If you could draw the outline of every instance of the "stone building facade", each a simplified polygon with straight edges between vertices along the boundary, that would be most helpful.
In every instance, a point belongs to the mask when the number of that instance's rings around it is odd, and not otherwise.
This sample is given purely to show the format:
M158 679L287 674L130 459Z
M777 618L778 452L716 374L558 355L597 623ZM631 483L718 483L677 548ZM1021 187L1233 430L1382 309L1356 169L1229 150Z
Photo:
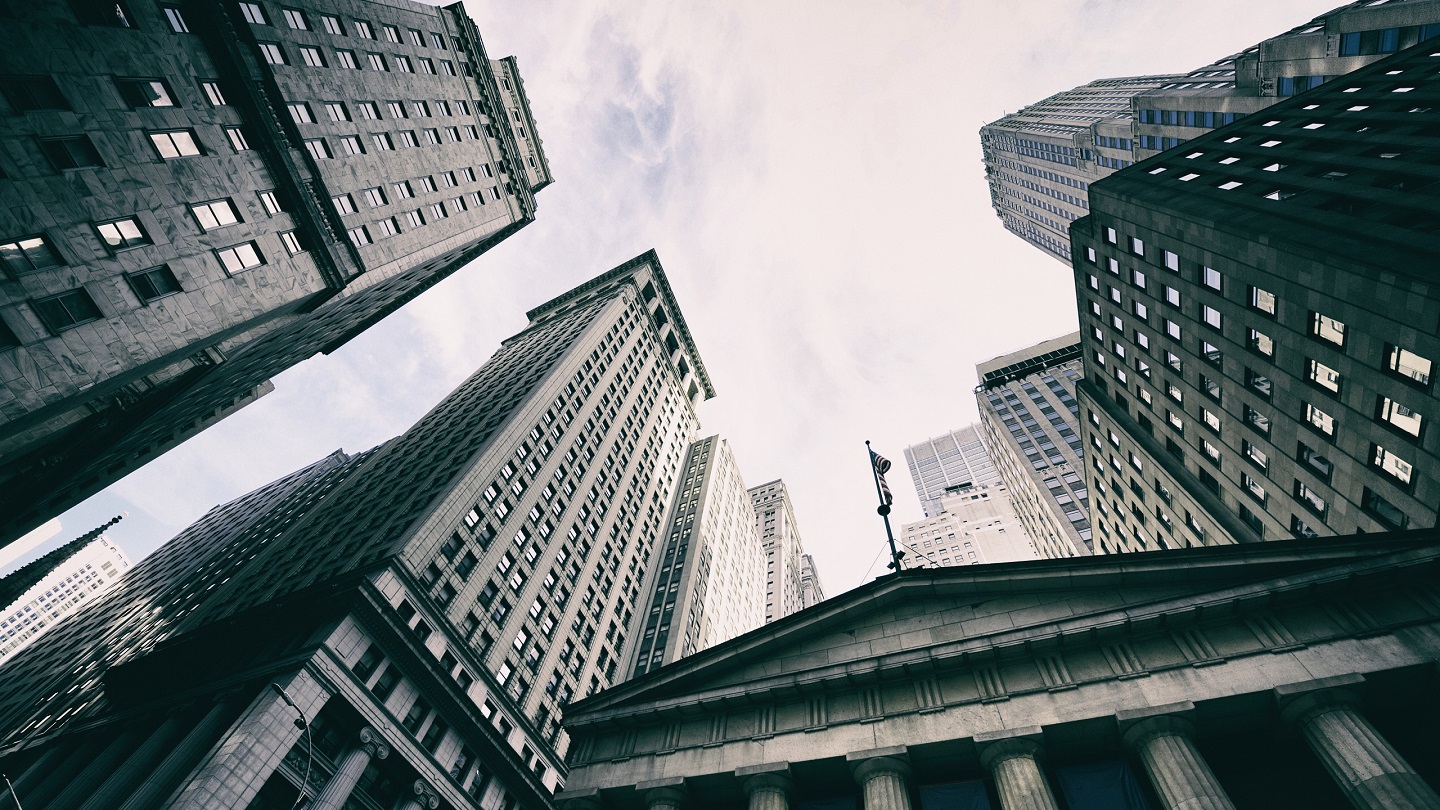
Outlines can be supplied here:
M1353 1L1243 51L1182 74L1100 80L1051 97L983 126L980 133L993 207L1007 229L1061 261L1071 258L1069 224L1090 211L1089 184L1162 151L1178 147L1202 134L1440 34L1440 0L1406 0L1402 2Z
M907 465L924 513L927 517L933 517L941 511L940 499L962 488L998 483L1000 479L982 437L979 425L970 425L906 448L904 452Z
M1203 807L1428 808L1440 807L1440 776L1430 732L1440 707L1435 658L1440 651L1440 535L1429 531L1014 563L901 571L707 651L607 690L571 707L565 719L574 741L566 790L555 797L561 810L859 810L1050 810L1063 807L1186 810Z
M363 454L338 453L211 512L133 569L112 592L57 627L0 670L0 764L26 808L284 808L307 796L313 808L546 808L563 775L568 739L559 724L560 708L619 679L628 628L697 424L694 407L714 391L657 257L648 252L528 312L530 324L407 432Z
M1434 162L1440 113L1424 101L1439 92L1437 47L1421 44L1191 141L1187 150L1167 152L1097 183L1091 190L1092 214L1071 228L1085 374L1078 387L1098 553L1427 527L1436 522L1440 437L1429 423L1440 415L1433 386L1440 304L1428 271L1439 264L1440 190Z
M749 489L755 514L756 529L766 556L765 621L770 622L807 607L803 582L804 552L790 494L783 480L778 479ZM817 591L823 594L814 565L810 568L813 593Z
M899 539L906 554L901 563L905 568L979 564L1037 558L1036 549L1019 519L1005 484L997 483L959 489L940 499L938 512L927 519L902 525Z
M641 600L630 633L635 649L627 654L626 678L645 672L761 626L765 620L766 556L757 534L755 510L729 442L717 435L698 440L688 449L665 526L664 542L656 548L642 592L651 594L648 604Z
M1075 386L1083 371L1078 334L1070 334L977 364L976 371L979 382L975 390L985 441L1022 526L1042 557L1068 557L1092 553L1092 529L1089 513L1089 493L1084 480L1083 451Z
M0 113L7 121L0 151L0 492L0 542L8 542L272 388L267 378L316 353L333 349L534 219L535 193L551 179L513 59L492 60L461 4L312 0L285 6L270 0L173 4L76 2L16 4L0 34L6 64Z

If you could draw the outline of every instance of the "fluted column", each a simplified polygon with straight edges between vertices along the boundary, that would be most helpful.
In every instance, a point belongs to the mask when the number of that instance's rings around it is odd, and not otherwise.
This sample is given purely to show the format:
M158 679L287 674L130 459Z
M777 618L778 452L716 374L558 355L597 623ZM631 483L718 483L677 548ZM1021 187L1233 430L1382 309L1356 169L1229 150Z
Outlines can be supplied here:
M146 777L144 781L121 806L121 810L144 810L159 806L166 796L209 747L231 716L231 705L222 699L213 704L207 714L198 721L185 736ZM102 810L115 805L107 804L98 793L82 810Z
M411 786L411 795L405 796L395 810L435 810L439 805L439 799L434 790L423 779L416 779Z
M1123 738L1127 747L1138 755L1147 775L1166 810L1234 810L1233 804L1194 744L1194 725L1189 719L1175 714L1162 714L1138 719L1124 730ZM1128 718L1123 712L1120 717L1123 728ZM1192 710L1193 706L1186 705L1183 710Z
M1440 810L1440 796L1416 774L1413 769L1356 709L1358 698L1354 693L1341 689L1327 688L1305 693L1282 704L1283 717L1296 726L1331 776L1352 804L1361 810Z
M785 770L770 771L754 773L744 776L742 786L748 799L748 810L790 810L789 796L793 790L793 782Z
M1058 810L1058 805L1039 764L1042 748L1035 738L1041 733L1039 728L1024 729L976 736L975 740L980 749L981 763L993 777L1003 810Z
M390 749L377 732L366 726L359 732L359 745L347 753L333 775L311 806L310 810L341 810L372 758L384 759L388 756Z
M862 788L863 810L911 810L908 780L911 770L908 761L908 750L902 746L848 754L847 759L852 765L855 778Z

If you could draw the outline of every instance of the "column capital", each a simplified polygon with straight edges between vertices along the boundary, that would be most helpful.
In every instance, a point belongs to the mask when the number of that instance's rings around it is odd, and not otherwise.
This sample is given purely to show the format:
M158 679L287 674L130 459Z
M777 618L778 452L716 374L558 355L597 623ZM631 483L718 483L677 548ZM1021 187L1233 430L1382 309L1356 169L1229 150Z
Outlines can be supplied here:
M858 783L863 784L877 774L892 773L907 779L911 772L911 768L908 762L908 748L904 746L894 746L847 753L846 758Z
M683 807L688 801L689 797L683 777L672 777L639 783L634 787L643 794L648 809L663 805L667 805L677 808Z
M415 797L415 802L422 807L434 810L439 807L440 802L437 793L428 784L424 779L416 779L412 784L411 789Z
M390 752L390 748L381 735L371 727L366 726L359 731L359 748L377 759L386 759Z
M1360 701L1359 695L1350 689L1335 687L1329 687L1283 695L1277 687L1275 692L1279 700L1282 720L1289 725L1299 727L1318 715L1341 709L1354 709L1359 707Z
M1043 757L1043 747L1041 743L1043 732L1039 726L1025 727L975 735L973 739L979 750L982 766L988 771L993 772L997 764L1006 760L1018 757L1026 757L1038 761Z
M1125 746L1132 751L1137 750L1151 739L1164 736L1175 736L1193 739L1195 732L1195 724L1189 718L1179 715L1156 715L1128 723L1121 723L1122 739Z
M554 801L559 810L602 810L603 804L597 787L577 790L563 790L555 795Z
M790 775L788 762L780 762L739 768L735 772L735 776L742 780L742 787L747 797L759 792L778 792L788 797L793 791L793 781Z

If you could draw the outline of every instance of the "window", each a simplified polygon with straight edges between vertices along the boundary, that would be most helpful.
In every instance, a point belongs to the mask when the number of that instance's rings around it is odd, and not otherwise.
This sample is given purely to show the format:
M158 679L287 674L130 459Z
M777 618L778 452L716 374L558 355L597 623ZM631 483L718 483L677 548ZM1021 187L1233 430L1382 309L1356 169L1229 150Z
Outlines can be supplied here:
M281 240L289 255L296 255L304 251L303 245L296 231L292 230L281 232L279 235Z
M402 199L413 198L415 194L409 181L400 181L392 186L398 198Z
M152 132L149 136L160 157L166 160L204 154L192 129L158 132Z
M378 187L373 187L363 191L362 195L371 207L379 207L387 204L387 200L382 190Z
M322 54L318 48L303 45L300 49L303 63L308 66L317 67L327 67Z
M1333 318L1312 311L1310 315L1309 334L1313 337L1331 344L1337 347L1343 348L1345 343L1345 324Z
M105 164L88 136L80 135L67 137L42 139L40 143L41 149L57 171L62 171L80 168L101 166Z
M1207 266L1201 266L1201 281L1205 286L1218 291L1222 290L1223 283L1221 274L1216 270Z
M389 133L372 133L372 142L378 151L394 151L394 143Z
M1266 491L1256 478L1252 477L1247 473L1241 472L1241 482L1244 489L1254 498L1259 502L1263 504L1267 501L1267 495Z
M432 193L436 191L437 187L432 177L426 176L418 179L423 192Z
M285 9L281 10L287 23L292 29L301 30L310 30L308 20L304 12L296 9Z
M136 273L126 274L126 278L132 289L142 301L147 302L180 292L182 289L175 277L167 266L161 266Z
M1257 287L1250 286L1250 299L1249 303L1251 308L1268 315L1274 317L1276 313L1276 297L1271 293Z
M102 241L108 249L114 252L151 244L152 242L137 219L130 217L97 224L97 229Z
M274 65L286 65L288 63L282 48L278 43L264 42L257 43L263 59L268 63Z
M431 117L431 112L428 103L424 101L413 101L413 109L416 117Z
M358 20L353 21L355 30L355 36L366 39L375 39L374 30L369 22Z
M357 209L352 196L348 194L343 194L332 197L332 201L338 213L343 215L356 213Z
M1390 477L1399 485L1408 489L1413 479L1413 466L1390 451L1378 445L1371 445L1370 465L1383 472Z
M396 235L400 232L397 218L391 217L392 218L383 219L375 223L380 238L384 238Z
M1250 350L1266 357L1274 357L1274 342L1270 337L1252 328L1248 330L1247 346Z
M422 73L430 75L436 75L436 69L433 60L429 58L421 57L417 59Z
M1321 455L1303 443L1298 443L1296 458L1310 470L1320 476L1324 481L1329 482L1333 471L1333 465L1325 456Z
M323 26L326 31L333 35L342 36L345 34L341 19L332 15L322 14L321 17Z
M1219 450L1212 444L1209 441L1201 439L1201 443L1203 452L1214 464L1220 464L1221 458Z
M434 128L427 128L422 130L424 142L428 145L437 145L440 143L440 139L438 130Z
M75 326L102 318L102 314L88 293L83 289L76 289L42 299L37 299L32 302L32 307L41 320L50 331L56 333Z
M389 69L383 54L377 53L367 53L367 61L372 69L380 71L388 71Z
M1182 373L1183 369L1183 364L1179 356L1167 350L1164 356L1166 366L1177 373Z
M1400 347L1386 343L1384 351L1384 360L1382 368L1388 372L1420 388L1428 388L1432 371L1432 362L1428 359Z
M1380 496L1368 487L1364 487L1362 498L1362 509L1368 513L1383 525L1393 530L1404 530L1408 524L1408 516Z
M1180 325L1177 323L1168 319L1165 319L1165 329L1168 336L1176 341L1180 340L1182 334Z
M1327 437L1333 438L1335 431L1335 423L1333 417L1306 402L1303 406L1304 420L1312 427Z
M283 210L274 191L259 191L259 196L262 206L268 215L273 216L279 213Z
M1218 310L1207 305L1202 305L1202 318L1206 325L1217 330L1222 328L1222 322L1221 315Z
M359 65L354 51L349 50L337 49L336 54L337 66L342 69L355 70L359 70Z
M1317 515L1323 519L1327 513L1328 505L1325 499L1311 487L1299 479L1294 479L1293 489L1296 499Z
M1210 398L1218 402L1222 401L1222 389L1219 383L1215 380L1204 375L1200 375L1199 379L1201 390Z
M217 257L226 271L231 274L260 266L265 263L256 243L252 241L225 248L216 251Z
M1396 401L1382 395L1378 398L1377 419L1417 439L1422 431L1423 416Z
M397 70L406 73L413 73L413 67L409 57L402 55L397 55L394 57Z
M446 218L448 214L443 203L435 203L428 206L426 210L429 212L432 221Z
M311 111L309 105L303 102L287 104L287 108L293 120L296 124L305 124L314 123L314 119Z
M0 263L12 276L63 265L63 260L45 235L33 235L0 244Z
M363 146L358 136L351 135L341 136L340 142L342 148L341 152L347 156L354 156L364 154Z
M1338 394L1341 387L1341 375L1335 370L1310 358L1307 362L1307 377L1309 381L1332 393Z
M249 151L250 147L242 129L238 127L226 127L224 131L231 146L237 152Z
M357 247L373 244L373 239L365 226L358 226L348 230L348 234L353 244Z
M259 25L271 25L262 7L256 3L250 2L240 2L239 6L246 21L252 24Z
M401 131L399 134L399 139L401 146L411 148L419 146L414 131Z
M410 41L414 46L424 47L425 43L422 32L414 29L409 29L408 33Z
M357 113L359 118L363 120L378 120L380 116L376 105L372 102L366 101L356 102Z
M215 106L226 106L227 103L220 89L218 82L208 81L201 81L201 87L210 105Z
M1217 433L1221 431L1221 422L1218 415L1206 408L1201 408L1202 420L1208 428Z
M1164 286L1164 299L1167 304L1174 307L1179 307L1181 304L1181 296L1179 291L1175 288L1168 286Z
M333 158L333 154L327 142L323 139L311 139L304 142L306 148L310 155L316 160L328 160Z
M1245 386L1261 397L1267 400L1271 398L1273 386L1271 380L1267 377L1247 367L1245 370Z
M1245 457L1262 470L1268 469L1268 455L1257 446L1246 440L1242 440L1242 447Z
M416 210L411 211L406 214L409 229L421 227L425 224L422 212Z
M1163 258L1164 266L1168 269L1175 272L1179 272L1179 260L1178 255L1167 250L1163 252Z
M151 107L173 107L177 106L173 93L166 82L160 79L116 79L116 84L121 96L131 108Z
M393 43L398 43L401 41L399 35L398 28L392 25L382 25L382 32L384 40Z
M1254 429L1263 434L1269 436L1271 428L1271 421L1269 417L1258 411L1246 405L1243 410L1243 417L1245 422Z
M343 103L339 102L326 102L325 105L326 112L330 120L342 122L351 120Z
M46 109L69 110L70 106L53 79L48 76L2 76L0 80L0 90L16 113Z

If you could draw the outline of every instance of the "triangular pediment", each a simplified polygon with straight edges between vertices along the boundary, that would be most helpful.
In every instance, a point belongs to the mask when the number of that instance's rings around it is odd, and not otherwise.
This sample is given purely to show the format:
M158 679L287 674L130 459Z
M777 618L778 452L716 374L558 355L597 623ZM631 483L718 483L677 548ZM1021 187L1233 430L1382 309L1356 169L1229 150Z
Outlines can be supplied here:
M909 571L889 576L605 691L567 708L567 725L601 722L652 710L698 710L707 705L736 705L843 685L862 686L899 675L912 676L962 660L972 667L978 662L1044 654L1045 650L1230 614L1250 602L1273 599L1285 590L1311 592L1320 584L1361 569L1380 572L1435 555L1438 535L1429 531L1107 556Z

